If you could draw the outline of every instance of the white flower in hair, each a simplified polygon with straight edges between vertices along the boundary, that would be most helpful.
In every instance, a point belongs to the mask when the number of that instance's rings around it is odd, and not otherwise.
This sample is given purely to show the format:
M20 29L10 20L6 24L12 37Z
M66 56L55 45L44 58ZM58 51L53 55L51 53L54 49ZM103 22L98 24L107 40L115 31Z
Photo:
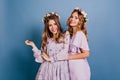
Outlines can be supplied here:
M77 10L78 10L83 14L84 18L87 18L87 13L80 8L78 7L74 8Z
M59 17L60 20L60 17L56 11L55 14L55 15Z
M58 16L60 20L60 16L58 14Z
M55 12L55 15L58 16L58 14L59 13Z
M56 13L52 12L50 13L54 14Z
M43 19L42 20L43 23L45 21L45 17L46 18L50 16L55 15L60 19L60 17L57 12L53 12L49 13L46 13Z
M48 12L46 15L47 17L51 15L49 14Z
M88 21L88 18L85 20Z
M75 10L79 10L84 17L86 21L88 21L87 14L85 11L78 7L76 7Z
M87 18L87 13L85 11L81 11L82 15L83 13L84 18Z

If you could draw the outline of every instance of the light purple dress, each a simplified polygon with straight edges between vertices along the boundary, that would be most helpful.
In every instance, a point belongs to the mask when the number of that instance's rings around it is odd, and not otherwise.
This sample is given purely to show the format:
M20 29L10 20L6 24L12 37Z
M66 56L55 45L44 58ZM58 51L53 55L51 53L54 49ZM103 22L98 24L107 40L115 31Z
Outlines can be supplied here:
M35 47L32 49L34 53L35 61L41 63L43 64L41 64L36 77L36 80L70 80L69 77L68 65L68 61L62 60L64 61L55 61L58 59L54 59L57 57L55 57L57 53L58 54L64 53L68 54L69 44L69 34L70 33L66 32L64 40L65 43L57 43L51 39L48 38L47 41L47 53L50 57L52 60L52 62L46 62L41 56L41 52L43 51L39 50L37 49L39 48Z
M70 74L70 80L90 80L90 68L86 58L83 59L69 60L69 64ZM87 50L89 50L88 44L85 36L83 32L82 31L78 31L75 36L72 37L70 41L69 55L70 54L80 53L81 55L81 53L80 49Z

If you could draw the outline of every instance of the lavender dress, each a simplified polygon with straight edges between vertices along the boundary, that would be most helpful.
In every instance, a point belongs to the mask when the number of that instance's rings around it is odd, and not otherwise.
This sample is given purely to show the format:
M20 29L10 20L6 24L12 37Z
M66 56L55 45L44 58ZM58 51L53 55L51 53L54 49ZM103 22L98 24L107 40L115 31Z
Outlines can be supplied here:
M56 54L60 54L63 53L68 54L69 44L69 34L70 33L66 32L64 40L65 43L57 43L54 41L50 39L47 39L48 44L47 45L47 53L50 57L52 60L52 62L48 62L44 61L42 57L41 58L41 53L42 51L37 49L37 47L35 47L32 49L34 53L35 61L38 62L42 63L38 71L36 78L36 80L70 80L69 78L68 65L68 61L55 61L58 60L54 58L56 58L55 56Z
M70 77L71 79L69 80L90 80L90 70L89 65L86 58L83 59L69 60L69 65L70 73ZM82 31L78 31L75 36L74 35L70 41L69 55L70 54L80 53L81 54L80 48L81 49L86 50L89 50L88 44L85 36L83 32Z

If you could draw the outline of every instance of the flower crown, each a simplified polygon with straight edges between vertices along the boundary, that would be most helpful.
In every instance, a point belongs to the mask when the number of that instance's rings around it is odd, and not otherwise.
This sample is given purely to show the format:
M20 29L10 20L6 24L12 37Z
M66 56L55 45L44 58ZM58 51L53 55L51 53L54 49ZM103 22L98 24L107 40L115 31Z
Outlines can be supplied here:
M84 18L85 18L86 22L88 21L87 13L80 8L78 7L77 7L73 10L76 10L80 11Z
M58 17L60 20L60 17L57 12L49 12L48 14L47 12L42 20L43 23L47 17L54 15Z

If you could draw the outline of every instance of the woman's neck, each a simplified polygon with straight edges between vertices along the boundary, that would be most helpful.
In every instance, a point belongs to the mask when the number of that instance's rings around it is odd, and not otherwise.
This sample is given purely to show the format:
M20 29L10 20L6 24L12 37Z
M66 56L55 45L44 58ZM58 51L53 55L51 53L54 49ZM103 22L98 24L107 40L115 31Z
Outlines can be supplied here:
M77 31L77 27L73 27L73 35L75 35Z
M77 31L82 31L77 29L79 28L77 27L73 27L73 35L75 35Z
M55 40L56 38L56 34L53 34L53 35L52 39Z

